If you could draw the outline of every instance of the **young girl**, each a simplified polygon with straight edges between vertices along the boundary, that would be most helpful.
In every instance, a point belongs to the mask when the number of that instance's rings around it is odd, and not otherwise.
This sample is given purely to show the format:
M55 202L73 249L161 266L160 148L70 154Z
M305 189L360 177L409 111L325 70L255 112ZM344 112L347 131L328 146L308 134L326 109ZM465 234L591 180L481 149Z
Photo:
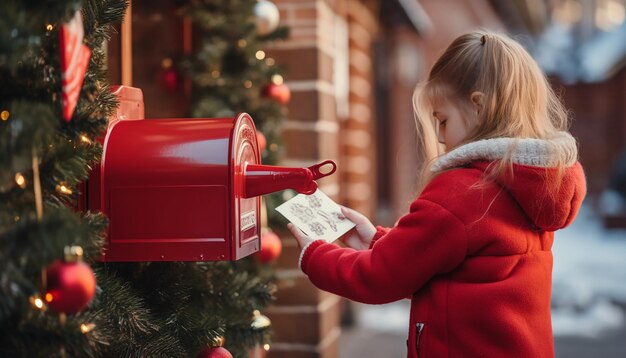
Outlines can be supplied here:
M354 300L371 304L387 303L408 297L412 299L407 345L409 357L554 357L550 310L552 257L553 232L570 224L576 216L586 191L584 173L577 159L577 143L567 131L567 115L538 66L521 45L505 36L491 33L474 32L458 37L435 63L426 81L418 87L415 97L416 116L426 157L420 195L412 202L409 212L392 228L375 227L363 216L349 209L343 213L357 224L356 229L346 241L351 249L310 239L290 223L289 228L302 248L300 267L317 287ZM437 153L438 147L446 147L443 153Z

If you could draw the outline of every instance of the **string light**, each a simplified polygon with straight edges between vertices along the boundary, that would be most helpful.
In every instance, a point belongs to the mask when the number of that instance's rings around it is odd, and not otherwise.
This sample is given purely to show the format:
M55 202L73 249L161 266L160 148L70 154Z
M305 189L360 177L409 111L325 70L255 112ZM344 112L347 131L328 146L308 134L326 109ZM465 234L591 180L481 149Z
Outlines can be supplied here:
M45 301L49 303L53 301L54 300L54 296L50 293L46 293L44 297Z
M6 110L4 110L0 112L0 118L2 121L6 121L8 120L10 116L10 112Z
M71 189L65 183L61 183L56 186L56 191L62 194L64 194L69 195L73 193Z
M30 304L35 308L39 310L44 311L46 310L46 306L42 299L40 298L39 294L37 294L30 296L29 299Z
M244 39L240 39L238 42L238 46L243 48L244 47L247 45L247 41Z
M48 31L52 31L54 27L52 24L47 24L46 26L46 30Z
M91 144L92 142L86 135L82 134L80 137L81 141L87 144Z
M276 152L278 149L278 145L275 143L271 143L273 144L270 144L269 148L272 152Z
M26 187L26 180L24 176L19 172L18 171L15 175L15 181L18 186L23 189Z
M244 87L248 89L252 87L252 81L248 80L247 80L245 81L244 82Z
M255 55L258 60L262 60L264 59L266 55L264 51L260 50L256 52L256 55Z
M279 85L283 84L284 80L282 76L279 74L274 74L273 76L272 74L271 80L274 84Z
M92 330L97 326L93 323L86 324L84 323L80 325L80 331L84 334L86 334L92 331Z
M267 58L265 61L268 66L273 66L275 64L275 60L272 58Z
M167 68L165 69L172 67L173 63L173 60L170 58L164 58L161 63L162 68Z
M213 70L211 73L212 77L214 78L218 78L220 75L220 71L218 70Z
M269 344L265 344L264 343L263 348L265 351L269 351L270 350L270 346Z

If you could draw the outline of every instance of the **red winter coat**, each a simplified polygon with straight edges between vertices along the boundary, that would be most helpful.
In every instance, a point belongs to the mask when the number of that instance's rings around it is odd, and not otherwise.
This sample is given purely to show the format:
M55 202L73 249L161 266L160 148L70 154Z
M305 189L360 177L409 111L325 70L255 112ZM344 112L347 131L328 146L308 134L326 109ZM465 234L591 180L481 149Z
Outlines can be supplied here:
M565 170L558 191L547 192L544 182L557 180L557 170L514 164L514 178L477 186L489 162L479 161L458 169L449 170L436 177L410 206L410 212L391 229L379 228L369 250L359 251L317 241L308 246L302 254L301 267L313 283L320 288L356 301L372 304L388 303L408 297L412 299L408 337L408 357L554 357L550 310L553 231L567 226L574 220L586 191L584 175L579 162Z

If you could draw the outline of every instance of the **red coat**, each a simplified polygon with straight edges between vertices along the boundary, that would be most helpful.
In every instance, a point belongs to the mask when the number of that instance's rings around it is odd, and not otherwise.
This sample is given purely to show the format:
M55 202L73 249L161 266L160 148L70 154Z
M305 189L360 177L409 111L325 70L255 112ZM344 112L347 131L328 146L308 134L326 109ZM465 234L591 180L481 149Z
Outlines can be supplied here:
M564 227L574 220L586 191L584 175L579 162L565 170L558 190L547 192L545 182L559 180L557 170L514 164L514 178L477 186L489 162L479 161L458 169L449 170L436 177L410 206L410 212L391 229L379 228L370 249L359 251L317 241L308 246L302 256L301 267L313 283L320 288L356 301L372 304L388 303L408 297L412 298L407 346L409 357L554 357L550 310L553 231Z

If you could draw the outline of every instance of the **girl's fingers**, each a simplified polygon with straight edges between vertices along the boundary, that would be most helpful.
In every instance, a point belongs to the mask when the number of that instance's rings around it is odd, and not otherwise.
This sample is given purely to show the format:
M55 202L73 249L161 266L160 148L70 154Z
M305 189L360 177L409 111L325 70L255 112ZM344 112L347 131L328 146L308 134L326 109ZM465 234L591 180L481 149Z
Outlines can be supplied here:
M363 222L365 218L359 213L356 211L352 209L342 206L341 207L341 211L343 215L351 221L358 225L358 224Z

